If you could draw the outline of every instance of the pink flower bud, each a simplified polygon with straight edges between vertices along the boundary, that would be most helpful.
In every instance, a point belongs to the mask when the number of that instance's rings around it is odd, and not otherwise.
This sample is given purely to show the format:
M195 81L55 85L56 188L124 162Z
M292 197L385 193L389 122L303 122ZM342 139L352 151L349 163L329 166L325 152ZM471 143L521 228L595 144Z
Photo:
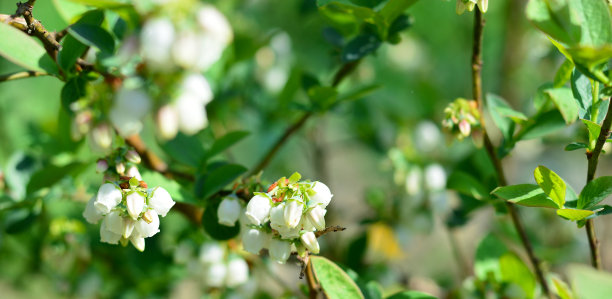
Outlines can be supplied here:
M101 159L97 161L96 166L96 170L98 173L102 173L106 171L108 168L108 163L106 160L102 159Z

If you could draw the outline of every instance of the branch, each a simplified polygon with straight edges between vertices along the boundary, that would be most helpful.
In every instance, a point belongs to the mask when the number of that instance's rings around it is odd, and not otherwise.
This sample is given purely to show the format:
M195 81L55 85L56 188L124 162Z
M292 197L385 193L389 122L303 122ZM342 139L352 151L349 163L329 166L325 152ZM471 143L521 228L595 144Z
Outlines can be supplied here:
M315 236L318 238L328 233L334 232L338 232L346 230L346 228L345 227L337 226L330 226L321 231L317 231L315 232Z
M483 105L482 76L481 72L482 68L482 54L483 32L485 21L479 9L474 10L475 15L474 26L472 63L473 95L478 104L480 112L480 118L481 126L483 131L484 145L488 155L496 170L499 185L502 186L508 185L506 179L501 162L491 141L485 129L485 122L483 110L484 104ZM534 268L539 282L541 284L543 293L549 298L553 298L549 288L548 283L544 275L538 259L535 255L530 241L527 236L526 232L520 218L519 213L513 203L505 202L515 228Z
M285 131L255 167L251 170L250 175L256 174L266 168L278 151L286 142L290 137L300 129L313 114L311 111L305 113L305 114L289 127ZM350 74L355 70L360 61L359 59L345 64L337 71L332 80L332 87L336 87Z
M595 147L592 152L587 151L588 168L587 175L587 184L594 179L596 172L598 163L598 159L602 151L603 146L610 134L610 130L612 123L612 105L609 105L607 113L602 124L601 130L596 143ZM594 226L594 219L588 219L586 223L585 229L587 233L591 255L591 262L593 267L600 270L602 269L601 255L599 248L599 242L597 239Z
M50 75L50 74L42 72L28 71L19 71L21 72L17 72L9 74L4 75L0 75L0 82L8 81L13 80L27 78L32 77L45 76Z
M18 17L16 18L10 15L2 14L0 14L0 22L6 23L26 33L28 33L28 27L26 22L24 18Z
M309 291L309 298L312 299L316 299L320 289L319 283L318 285L314 272L312 268L312 264L310 259L308 255L305 259L306 266L304 270L304 271L306 275L307 284Z
M37 0L30 0L24 3L17 3L17 9L15 13L9 19L14 19L22 16L26 23L27 27L25 31L30 35L34 36L41 40L48 54L55 60L57 56L57 52L61 49L61 45L55 40L54 35L48 32L42 24L41 22L35 19L32 14L33 7L36 1Z

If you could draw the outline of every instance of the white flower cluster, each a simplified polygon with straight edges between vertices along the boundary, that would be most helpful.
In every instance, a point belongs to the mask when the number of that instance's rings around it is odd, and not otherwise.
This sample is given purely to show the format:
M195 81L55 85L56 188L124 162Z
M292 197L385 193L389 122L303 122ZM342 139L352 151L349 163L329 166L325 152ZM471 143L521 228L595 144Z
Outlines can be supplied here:
M227 253L225 248L218 243L214 242L205 243L200 247L199 260L200 263L203 267L203 280L206 286L215 288L226 287L236 287L247 282L249 278L249 270L247 262L241 257L237 255Z
M327 186L320 182L299 182L300 176L296 173L289 179L282 178L271 186L266 193L258 193L249 201L244 214L247 224L242 224L246 226L242 233L243 246L246 251L257 254L264 248L268 249L271 257L279 263L284 263L295 250L303 257L306 250L315 254L319 253L319 245L314 231L325 229L325 220L326 208L333 196Z

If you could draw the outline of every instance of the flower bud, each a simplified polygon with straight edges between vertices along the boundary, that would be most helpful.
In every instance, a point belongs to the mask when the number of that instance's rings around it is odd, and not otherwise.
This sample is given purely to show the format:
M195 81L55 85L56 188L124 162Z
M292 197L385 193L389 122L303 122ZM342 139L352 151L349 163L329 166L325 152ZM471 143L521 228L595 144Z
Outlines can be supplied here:
M269 235L261 230L251 228L244 233L242 237L242 241L244 249L249 252L257 255L266 244L269 240Z
M323 230L326 228L325 225L325 219L324 217L326 213L326 210L322 207L318 205L317 205L308 212L307 216L310 223L318 230Z
M182 93L178 98L175 103L178 116L178 120L180 131L188 135L192 135L195 134L206 127L208 125L208 121L205 110L204 105L197 95L189 93Z
M231 27L224 15L211 5L206 5L197 11L197 19L198 23L203 31L208 35L212 36L217 42L225 46L230 43L233 38L233 35Z
M149 206L157 212L161 217L165 217L169 210L173 207L175 203L172 199L170 195L164 188L160 187L156 187L148 190L150 198L149 201Z
M411 196L413 196L417 194L421 191L422 185L422 174L421 170L417 167L411 167L407 174L406 179L405 185L407 194Z
M285 204L284 215L285 225L289 227L289 228L293 228L297 226L299 223L301 219L303 210L303 204L300 202L296 200L292 199L293 200L288 201L286 205Z
M330 191L330 190L326 185L321 182L316 181L312 187L312 189L315 193L314 195L310 197L310 201L309 206L311 203L320 204L325 208L330 202L333 196Z
M127 218L123 218L123 230L122 234L123 238L128 238L131 236L135 226L135 221L134 221L131 219Z
M103 217L103 215L96 209L94 205L96 200L96 196L92 196L90 200L88 202L84 211L82 215L86 220L86 221L90 223L95 224L100 221Z
M248 280L249 272L248 265L244 259L237 257L230 260L227 266L227 272L225 284L229 287L235 287L244 283Z
M116 165L116 172L121 175L124 175L125 173L126 167L125 169L125 164L121 162L117 164Z
M486 13L488 9L488 0L478 0L477 4L479 8L482 13Z
M457 0L456 5L456 12L458 15L462 15L465 11L466 9L466 4L462 1L464 0Z
M94 204L95 208L102 214L106 214L110 212L113 207L117 206L121 202L123 195L121 189L115 185L110 183L106 183L101 186L96 196L96 200Z
M105 150L111 147L113 137L112 135L112 131L109 125L105 123L101 123L95 127L91 130L91 136L94 147L101 150Z
M284 264L290 256L291 252L291 246L290 242L277 239L270 239L269 249L270 257L279 263Z
M234 226L240 215L241 210L241 206L238 199L235 197L228 196L223 199L220 204L217 211L218 222L225 226Z
M140 181L142 181L143 180L141 175L136 166L131 166L127 171L125 174L128 177L133 177Z
M132 219L137 220L140 214L143 210L145 205L145 197L141 194L138 192L131 192L133 193L129 193L126 197L126 201L127 209L128 213Z
M159 232L159 227L160 223L159 218L157 214L154 210L149 210L143 214L142 219L138 220L135 225L135 228L137 235L146 238L154 236L155 234Z
M205 284L209 287L222 287L226 279L227 273L227 267L222 263L218 262L208 266L205 273Z
M145 248L145 241L143 237L132 236L130 239L130 241L132 244L138 251L143 252Z
M199 58L200 55L205 55L202 50L201 47L202 46L198 37L195 33L191 32L183 32L177 39L174 43L172 50L172 56L175 63L181 67L187 69L192 69L195 67L195 63Z
M165 105L158 110L157 117L157 123L158 131L160 135L163 139L168 140L173 139L177 135L178 131L178 113L175 108L171 105Z
M218 263L222 261L224 257L225 253L224 249L217 242L213 242L203 244L200 248L199 257L200 262L206 265Z
M197 73L193 73L186 76L183 80L181 84L181 92L185 94L190 94L196 97L201 103L201 105L205 105L212 101L213 97L213 93L209 83L206 78L202 75Z
M139 154L135 151L134 150L130 150L126 152L125 156L126 160L133 163L138 164L141 162L141 158Z
M245 214L249 219L252 224L256 225L260 225L266 222L270 216L271 204L270 199L264 196L260 195L256 195L248 202Z
M108 168L108 163L106 160L102 159L101 159L97 161L96 166L96 172L101 173L105 172Z
M470 135L471 130L471 126L469 122L468 121L464 119L465 120L460 121L458 125L460 131L462 135L466 137Z
M314 254L318 254L320 250L320 248L318 242L314 233L312 232L307 232L303 234L302 233L301 239L300 237L302 243L310 252Z

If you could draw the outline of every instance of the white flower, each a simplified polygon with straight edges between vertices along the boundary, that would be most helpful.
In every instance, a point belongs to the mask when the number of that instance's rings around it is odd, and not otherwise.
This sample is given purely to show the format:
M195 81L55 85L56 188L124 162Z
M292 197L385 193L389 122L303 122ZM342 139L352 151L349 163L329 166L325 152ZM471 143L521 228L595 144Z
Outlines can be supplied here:
M165 105L158 110L157 117L157 125L160 136L164 139L167 140L173 139L178 133L178 113L173 105Z
M207 286L212 287L222 287L227 275L227 267L223 263L217 262L207 267L205 275L205 282Z
M310 201L309 206L311 203L320 204L324 207L328 205L331 200L333 196L330 190L326 185L321 182L316 181L318 182L315 182L312 188L315 193L314 195L310 197Z
M269 249L270 257L279 263L284 264L290 256L291 252L291 242L275 239L270 240Z
M295 228L299 223L301 219L303 210L303 204L299 201L294 198L290 199L285 206L284 212L284 216L285 224L290 228Z
M103 215L95 208L94 204L96 200L96 196L92 196L90 200L88 202L84 211L82 215L86 220L88 222L92 224L95 224L99 222L103 217Z
M478 0L478 2L477 3L479 8L482 13L486 13L488 9L488 0Z
M120 188L113 184L109 183L104 183L98 191L95 203L94 204L95 207L100 213L105 214L109 213L112 209L120 203L122 199L122 192Z
M318 230L324 230L325 228L325 219L324 217L326 213L325 209L318 205L317 205L309 211L307 215L308 221L311 224Z
M217 215L219 223L226 226L234 226L240 215L241 210L241 206L239 200L235 197L230 197L228 196L223 199L220 204L217 211Z
M286 203L285 202L281 202L281 203L274 207L273 207L269 210L270 224L271 228L278 230L286 228L285 219L285 215L284 211Z
M256 195L248 202L245 214L249 219L252 224L256 225L260 225L266 222L269 217L270 217L271 205L270 199L264 196L260 195Z
M148 210L141 219L138 220L135 224L135 228L137 235L145 238L153 236L160 231L159 228L160 223L159 218L157 214L154 210Z
M100 234L101 242L112 244L118 244L118 243L122 236L121 234L116 234L106 228L105 222L107 221L106 217L105 217L102 222L101 226L100 227Z
M114 234L123 235L125 230L125 225L124 218L121 216L119 211L115 210L106 215L101 225Z
M200 248L199 257L200 262L206 265L218 263L224 259L225 251L217 242L213 242L203 244Z
M233 38L233 35L231 27L225 16L214 7L210 5L206 5L197 11L197 20L201 28L206 34L211 36L219 43L225 45L229 44Z
M175 105L178 116L178 122L180 131L188 135L192 135L203 129L208 125L208 121L204 105L199 97L191 93L182 93L176 101Z
M244 259L240 258L234 258L229 261L227 268L227 272L225 284L229 287L234 287L240 285L244 283L248 280L249 272L248 265Z
M94 149L105 150L111 147L113 137L112 135L112 131L109 125L105 123L101 123L93 128L90 133L91 135L91 139Z
M193 73L186 76L183 80L181 86L181 90L183 93L187 93L191 94L195 96L205 105L212 101L213 97L213 93L209 83L203 75L197 73Z
M118 174L123 175L125 172L125 164L121 162L121 163L116 164L115 169Z
M141 52L149 67L153 69L164 70L172 67L171 60L171 50L175 37L175 30L171 20L164 18L148 20L144 25L141 32Z
M128 137L139 133L143 126L141 120L149 111L151 104L151 100L147 94L141 89L133 89L121 88L117 93L112 107L110 111L110 119L112 123L122 137Z
M205 50L200 52L199 58L195 61L195 68L201 71L205 72L215 63L221 58L226 45L219 42L219 41L209 34L198 34L198 41L200 48Z
M143 237L135 236L133 236L129 239L132 244L138 251L143 252L145 248L145 241Z
M128 238L132 235L136 222L133 220L129 218L123 218L123 230L122 234L123 238Z
M300 237L302 243L311 253L318 254L320 250L318 242L314 233L312 232L307 232L303 234L302 233L301 239Z
M425 185L431 190L435 191L444 189L446 185L446 174L444 169L441 165L437 164L431 164L425 168Z
M135 166L131 166L127 171L125 174L129 177L134 177L138 180L141 181L143 180L141 175L137 167Z
M198 36L193 32L183 32L176 40L172 48L172 56L175 63L180 66L186 69L192 69L196 66L196 62L202 54L202 48Z
M419 193L421 189L422 183L422 174L421 170L417 167L412 167L408 172L406 178L405 186L407 194L413 196Z
M145 206L145 198L141 193L137 192L132 192L126 196L126 202L128 214L135 220L139 217Z
M261 249L265 247L267 242L269 241L269 235L261 230L251 228L244 233L242 237L242 241L244 249L249 252L254 254L258 254L261 250Z
M172 199L170 195L164 188L160 187L156 187L148 190L150 197L149 202L149 206L157 212L161 217L165 217L169 210L173 207L175 203Z
M418 149L424 152L428 152L436 150L439 146L441 141L441 134L439 129L436 124L431 121L427 120L428 121L422 121L416 126L415 131L415 141L416 139L415 145Z

